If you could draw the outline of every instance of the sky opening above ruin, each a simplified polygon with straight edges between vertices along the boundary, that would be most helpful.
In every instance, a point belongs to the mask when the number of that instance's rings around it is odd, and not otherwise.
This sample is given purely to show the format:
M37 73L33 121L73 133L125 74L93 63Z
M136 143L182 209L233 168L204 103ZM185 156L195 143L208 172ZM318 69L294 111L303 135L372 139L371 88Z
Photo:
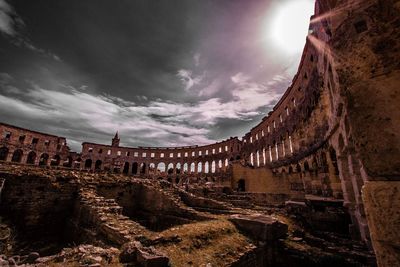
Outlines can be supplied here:
M116 130L120 132L122 146L176 146L211 143L234 136L240 137L259 122L273 107L290 84L298 66L306 38L309 19L313 12L313 0L161 0L157 1L139 0L84 0L55 1L51 0L0 0L0 121L18 126L66 137L73 150L80 151L80 143L84 141L109 143Z

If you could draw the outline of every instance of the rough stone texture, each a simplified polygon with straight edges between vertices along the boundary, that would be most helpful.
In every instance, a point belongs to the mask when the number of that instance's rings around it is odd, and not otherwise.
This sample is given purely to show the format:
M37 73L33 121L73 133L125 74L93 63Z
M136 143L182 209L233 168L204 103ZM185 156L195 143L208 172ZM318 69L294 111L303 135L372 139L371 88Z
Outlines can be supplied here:
M363 188L362 195L364 200L366 213L370 229L371 237L377 258L378 265L382 267L400 266L400 211L400 182L380 182L370 181L372 182L367 182Z
M237 227L247 233L256 240L263 241L275 241L281 238L285 238L287 234L288 230L288 226L280 221L269 216L261 215L253 214L255 215L231 215L230 219Z
M398 107L400 76L400 3L394 0L366 0L362 1L346 0L318 0L310 24L309 31L299 67L289 87L272 110L240 140L235 137L217 143L204 146L157 148L144 147L132 148L119 146L119 136L115 136L111 145L83 143L81 155L71 153L65 158L66 147L62 138L52 140L48 149L43 144L35 148L30 142L31 137L37 136L42 144L49 135L7 125L0 124L0 130L4 131L0 149L0 160L17 163L28 163L27 152L33 149L35 154L49 152L54 160L42 164L60 168L59 149L63 150L62 159L67 160L68 166L78 170L102 172L131 174L149 178L167 180L172 184L189 188L197 183L207 189L207 183L230 187L230 193L212 192L209 196L243 208L255 208L259 205L282 204L289 199L300 203L318 197L320 203L332 203L332 199L344 204L342 211L349 214L351 222L347 228L352 238L361 240L371 247L370 229L374 229L372 244L380 258L398 259L398 246L380 240L390 240L385 230L378 231L376 223L387 220L389 215L398 213L398 205L386 206L382 204L390 203L390 194L380 194L375 200L367 194L362 199L361 192L369 181L386 183L389 188L394 181L400 181L400 112ZM96 185L88 210L91 215L100 212L95 208L99 195L115 200L129 218L142 219L141 223L159 227L164 222L167 227L191 222L191 216L198 216L195 211L180 202L184 198L188 205L218 208L215 202L183 196L162 186L151 186L152 181L148 184L135 185L130 183ZM28 210L23 210L25 192L36 203L45 203L54 198L56 192L66 197L62 189L56 188L63 183L54 182L51 186L46 180L44 188L53 192L46 196L39 192L33 196L22 187L20 194L13 192L10 196L17 204L17 214L22 214L26 221L35 224L45 217L36 205L28 205ZM315 223L329 225L336 221L339 213L326 208L322 212L320 204L312 218ZM376 216L373 207L382 203L380 216ZM157 171L156 166L165 163L165 170ZM1 197L7 201L7 185ZM26 134L29 138L20 141L19 137ZM114 237L120 243L127 239ZM233 191L243 191L250 194L233 193ZM132 202L132 198L147 200ZM6 202L6 209L13 202ZM22 158L17 149L22 149ZM39 187L32 182L36 191ZM47 211L50 205L43 205ZM53 143L61 146L52 147ZM34 165L39 165L35 158Z

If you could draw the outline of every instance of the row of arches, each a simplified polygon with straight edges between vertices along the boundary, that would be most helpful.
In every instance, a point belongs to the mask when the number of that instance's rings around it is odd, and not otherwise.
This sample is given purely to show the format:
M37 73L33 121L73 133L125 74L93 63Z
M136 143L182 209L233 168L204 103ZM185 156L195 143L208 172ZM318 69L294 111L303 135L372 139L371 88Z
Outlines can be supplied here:
M228 159L223 160L222 159L209 162L207 161L203 162L181 163L175 163L177 164L169 163L167 164L163 162L153 163L144 163L132 162L134 163L125 162L122 164L118 162L113 164L113 171L117 172L121 172L125 174L131 174L135 175L140 174L169 174L192 173L213 173L220 172L226 169L229 163ZM99 171L110 167L105 166L104 162L100 159L95 161L91 159L86 159L84 163L83 168L89 170L94 169L95 171Z
M37 153L35 151L31 151L27 154L25 160L24 157L24 153L22 149L16 149L16 150L12 152L11 159L10 161L16 163L37 164L40 166L47 166L49 162L50 161L50 166L59 166L61 162L61 158L60 155L55 155L50 159L50 158L49 154L45 153L43 153L38 157ZM1 147L0 150L0 161L7 161L10 153L9 149L6 147Z

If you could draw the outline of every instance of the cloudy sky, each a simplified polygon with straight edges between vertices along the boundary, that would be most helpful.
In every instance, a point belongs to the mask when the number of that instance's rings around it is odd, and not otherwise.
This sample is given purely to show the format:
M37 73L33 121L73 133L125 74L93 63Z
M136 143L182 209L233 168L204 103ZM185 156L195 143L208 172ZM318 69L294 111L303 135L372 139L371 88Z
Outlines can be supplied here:
M284 50L283 45L293 42L285 38L298 23L285 9L289 2L305 2L300 11L302 21L307 25L313 6L313 0L90 0L0 0L0 121L18 126L67 137L71 149L80 151L80 143L84 141L108 143L118 129L122 144L132 146L160 146L206 144L234 136L240 137L259 122L268 112L287 88L297 68L307 32L307 28L294 31L300 34L300 42Z

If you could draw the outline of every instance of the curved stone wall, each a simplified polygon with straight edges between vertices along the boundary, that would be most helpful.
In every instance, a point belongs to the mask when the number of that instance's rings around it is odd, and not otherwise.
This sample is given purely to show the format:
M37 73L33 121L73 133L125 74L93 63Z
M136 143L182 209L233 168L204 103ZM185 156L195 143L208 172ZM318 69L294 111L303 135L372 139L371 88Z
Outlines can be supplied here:
M68 157L69 155L69 149L66 142L66 138L34 131L6 124L0 123L0 161L7 161L17 163L29 164L43 166L60 166L72 167L72 159Z
M113 140L111 145L82 143L82 154L68 153L65 138L48 135L2 124L0 130L6 134L2 137L0 160L40 164L40 157L28 162L27 155L32 151L38 155L48 154L49 158L58 157L55 161L47 161L41 165L60 164L59 158L66 161L65 166L96 171L108 170L122 172L126 174L164 176L185 174L238 176L240 180L265 178L280 180L292 200L320 199L324 201L343 201L351 217L350 231L355 238L360 238L370 245L371 238L380 263L389 262L386 266L394 266L399 262L396 258L380 256L383 250L387 255L398 246L400 238L396 231L400 226L399 212L385 206L400 198L400 112L399 108L400 58L399 1L389 0L316 0L315 14L311 19L310 30L298 70L291 85L270 113L241 139L234 138L206 146L171 147L120 147L118 135ZM239 165L240 175L234 175L230 162ZM18 149L22 149L22 156L13 156ZM32 139L37 137L38 143L33 146ZM27 136L22 140L18 140L21 135ZM257 188L258 183L253 183L253 188ZM236 184L232 177L232 188ZM11 131L11 138L6 135Z
M104 145L92 143L82 143L82 164L81 168L93 170L108 170L136 175L154 175L163 176L169 174L198 174L203 173L208 175L226 173L229 166L229 161L233 160L239 155L241 147L240 141L236 138L232 138L214 144L202 146L168 147L141 147L135 148L118 146L117 137L113 139L113 145Z

